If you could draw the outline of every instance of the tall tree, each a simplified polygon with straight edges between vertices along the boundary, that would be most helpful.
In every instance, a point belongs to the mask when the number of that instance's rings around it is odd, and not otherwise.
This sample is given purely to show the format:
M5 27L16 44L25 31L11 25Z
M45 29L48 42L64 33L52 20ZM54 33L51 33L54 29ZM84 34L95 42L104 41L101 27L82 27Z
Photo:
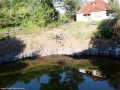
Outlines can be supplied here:
M67 11L68 18L69 17L73 17L75 12L80 8L80 0L64 0Z

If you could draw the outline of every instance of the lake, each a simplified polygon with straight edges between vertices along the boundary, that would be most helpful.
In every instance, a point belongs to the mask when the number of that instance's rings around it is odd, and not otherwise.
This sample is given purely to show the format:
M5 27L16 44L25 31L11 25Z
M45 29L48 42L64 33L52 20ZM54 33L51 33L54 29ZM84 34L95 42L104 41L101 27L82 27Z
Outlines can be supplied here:
M44 66L40 66L38 65L37 67L31 68L28 70L18 70L18 72L14 73L13 73L9 71L8 72L3 74L4 71L3 71L0 66L0 87L1 89L16 90L120 90L120 63L119 59L102 57L80 57L82 58L75 57L71 57L67 58L55 56L56 57L50 57L50 61L49 58L49 57L35 60L26 60L35 64L36 66L35 62L39 61L40 63L44 63L41 61L45 60ZM52 65L47 64L47 63L51 63ZM8 67L7 65L6 69ZM14 67L14 68L18 69L15 67Z

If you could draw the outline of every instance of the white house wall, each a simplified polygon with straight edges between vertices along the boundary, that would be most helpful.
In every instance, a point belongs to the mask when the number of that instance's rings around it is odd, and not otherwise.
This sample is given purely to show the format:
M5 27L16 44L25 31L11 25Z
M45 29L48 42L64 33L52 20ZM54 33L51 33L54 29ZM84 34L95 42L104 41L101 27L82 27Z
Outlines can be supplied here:
M114 19L115 18L114 14L109 14L107 17L107 13L106 15L107 11L100 11L98 12L92 12L91 15L91 20L94 21L98 21L110 19Z
M106 16L106 11L101 11L97 12L92 12L91 15L91 20L94 21L98 21L108 19L108 16Z
M89 18L87 18L84 16L82 15L84 14L76 14L76 21L79 22L79 21L88 22L89 20Z
M82 14L76 14L76 20L77 22L82 21L83 22L94 21L98 21L110 19L114 19L115 17L115 15L113 14L109 14L109 16L106 15L107 11L101 11L97 12L93 12L89 15L91 16L86 18L87 17Z

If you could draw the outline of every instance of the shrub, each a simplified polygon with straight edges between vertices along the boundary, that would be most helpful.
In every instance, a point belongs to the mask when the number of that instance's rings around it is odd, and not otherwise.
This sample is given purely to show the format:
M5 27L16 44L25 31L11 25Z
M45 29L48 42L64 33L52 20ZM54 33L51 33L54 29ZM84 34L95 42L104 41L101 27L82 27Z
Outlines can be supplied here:
M69 19L65 16L64 15L60 17L58 21L58 22L63 23L68 23L69 21Z
M99 35L104 38L108 38L109 39L115 36L116 34L116 30L115 29L111 27L109 28L102 27L98 29L98 35Z
M109 39L113 37L117 34L117 31L115 27L117 20L118 19L113 19L115 20L107 20L103 21L99 24L98 29L97 36L103 37L104 38L108 38Z

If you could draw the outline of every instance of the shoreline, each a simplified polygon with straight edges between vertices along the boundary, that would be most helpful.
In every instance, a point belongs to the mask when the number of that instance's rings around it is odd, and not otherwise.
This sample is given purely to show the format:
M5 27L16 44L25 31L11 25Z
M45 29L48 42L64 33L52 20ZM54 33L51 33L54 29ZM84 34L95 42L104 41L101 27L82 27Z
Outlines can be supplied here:
M11 61L23 59L27 58L40 57L55 55L65 55L78 56L82 56L82 55L86 56L84 55L88 56L86 55L93 56L109 56L113 57L120 58L120 46L118 45L117 47L101 48L90 48L84 49L76 48L78 49L64 48L58 48L60 49L56 48L45 48L38 50L31 50L27 52L22 52L19 54L16 53L18 52L14 52L10 54L8 54L2 57L0 57L0 64L3 63Z

